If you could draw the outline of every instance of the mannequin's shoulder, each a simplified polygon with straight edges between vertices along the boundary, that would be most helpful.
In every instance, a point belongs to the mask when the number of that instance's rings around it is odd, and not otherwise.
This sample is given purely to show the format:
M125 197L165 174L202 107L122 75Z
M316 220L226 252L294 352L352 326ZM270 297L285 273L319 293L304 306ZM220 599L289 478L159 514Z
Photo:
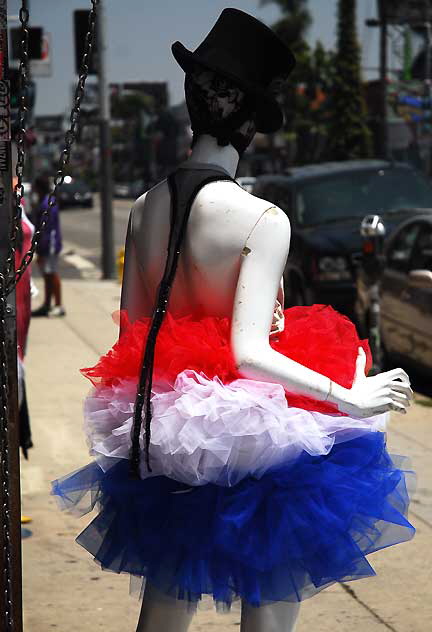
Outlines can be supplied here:
M142 221L144 221L149 209L155 206L166 204L169 199L169 191L167 181L163 180L137 198L133 204L130 213L130 222L132 226L138 228Z
M225 180L208 183L198 194L196 199L197 203L205 205L208 203L215 205L219 208L225 208L239 212L244 211L249 213L252 211L259 215L265 214L267 209L274 219L283 223L289 223L287 216L283 211L271 202L255 196L249 193L235 182Z
M136 199L132 207L132 210L138 213L138 212L143 211L146 206L147 202L152 201L157 201L157 199L163 196L168 192L168 188L167 181L163 180L155 185L150 189L145 192L140 196Z

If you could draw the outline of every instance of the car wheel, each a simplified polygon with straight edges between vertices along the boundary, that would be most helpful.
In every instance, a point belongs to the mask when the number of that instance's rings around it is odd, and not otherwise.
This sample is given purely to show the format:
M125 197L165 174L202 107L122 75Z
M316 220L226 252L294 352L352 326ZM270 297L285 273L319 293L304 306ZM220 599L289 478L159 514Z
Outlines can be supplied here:
M304 288L303 288L300 280L295 277L291 277L288 283L288 287L286 289L286 303L288 307L303 306L307 304Z

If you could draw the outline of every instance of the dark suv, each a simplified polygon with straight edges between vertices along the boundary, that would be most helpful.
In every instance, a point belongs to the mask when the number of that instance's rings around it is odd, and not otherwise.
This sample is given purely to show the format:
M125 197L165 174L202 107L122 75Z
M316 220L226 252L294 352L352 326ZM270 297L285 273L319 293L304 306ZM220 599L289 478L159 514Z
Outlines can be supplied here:
M432 209L432 186L423 174L407 164L374 160L360 160L318 164L294 168L282 174L261 176L257 178L253 191L254 195L276 204L287 214L291 222L292 232L290 253L284 274L286 299L286 305L297 305L317 303L329 304L349 316L354 317L356 267L361 259L360 223L364 216L371 213L381 215L389 232L419 209Z

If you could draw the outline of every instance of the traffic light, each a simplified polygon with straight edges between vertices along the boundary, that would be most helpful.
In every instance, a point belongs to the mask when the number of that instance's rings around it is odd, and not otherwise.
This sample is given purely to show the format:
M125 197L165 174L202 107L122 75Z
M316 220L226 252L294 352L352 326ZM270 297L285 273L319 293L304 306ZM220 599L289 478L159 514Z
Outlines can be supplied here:
M75 51L75 69L77 74L79 74L83 57L86 37L88 30L88 23L90 11L88 10L74 10L74 29ZM97 29L96 29L94 42L92 48L92 53L90 57L89 70L89 74L97 74L97 53L98 49L97 42Z
M27 29L29 33L28 44L28 59L36 59L40 60L42 57L42 43L43 29L40 27L31 27ZM21 28L19 27L10 28L11 44L11 59L18 60L20 59L21 42L22 37Z
M14 125L17 121L20 95L20 76L19 69L10 67L8 76L10 83L10 104L12 124ZM36 96L36 85L34 81L28 80L27 82L26 105L29 113L34 107Z

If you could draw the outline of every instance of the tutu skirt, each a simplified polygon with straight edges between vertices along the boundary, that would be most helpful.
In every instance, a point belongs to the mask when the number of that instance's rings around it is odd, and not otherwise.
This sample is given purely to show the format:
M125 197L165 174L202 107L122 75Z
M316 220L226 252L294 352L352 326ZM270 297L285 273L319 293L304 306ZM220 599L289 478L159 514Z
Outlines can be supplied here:
M104 569L128 573L151 581L158 589L176 598L194 601L209 593L217 602L229 605L234 598L241 598L255 606L282 600L299 602L335 582L366 577L375 574L366 557L369 553L411 538L415 531L406 518L409 499L407 487L412 477L402 457L390 457L386 449L383 417L360 420L322 410L323 404L305 406L305 399L294 399L279 386L241 379L235 372L227 338L229 327L216 318L202 330L201 322L169 320L156 359L151 449L152 474L143 469L140 481L129 478L128 450L138 367L135 356L139 352L146 323L133 324L119 342L94 368L83 370L96 386L85 403L86 432L95 462L53 483L53 491L63 507L84 514L96 507L99 513L77 539ZM351 330L351 349L332 370L345 372L337 380L349 387L359 343L349 321L329 308L313 307L286 311L286 317L301 321L296 334L301 341L301 322L319 329L313 353L322 357L320 373L330 373L326 363L329 328L347 344L346 328ZM304 353L292 343L289 356ZM199 354L190 340L195 337L201 349ZM130 345L131 339L141 335L140 344ZM284 339L272 343L284 348ZM185 330L190 338L185 348ZM181 357L175 342L184 350Z

